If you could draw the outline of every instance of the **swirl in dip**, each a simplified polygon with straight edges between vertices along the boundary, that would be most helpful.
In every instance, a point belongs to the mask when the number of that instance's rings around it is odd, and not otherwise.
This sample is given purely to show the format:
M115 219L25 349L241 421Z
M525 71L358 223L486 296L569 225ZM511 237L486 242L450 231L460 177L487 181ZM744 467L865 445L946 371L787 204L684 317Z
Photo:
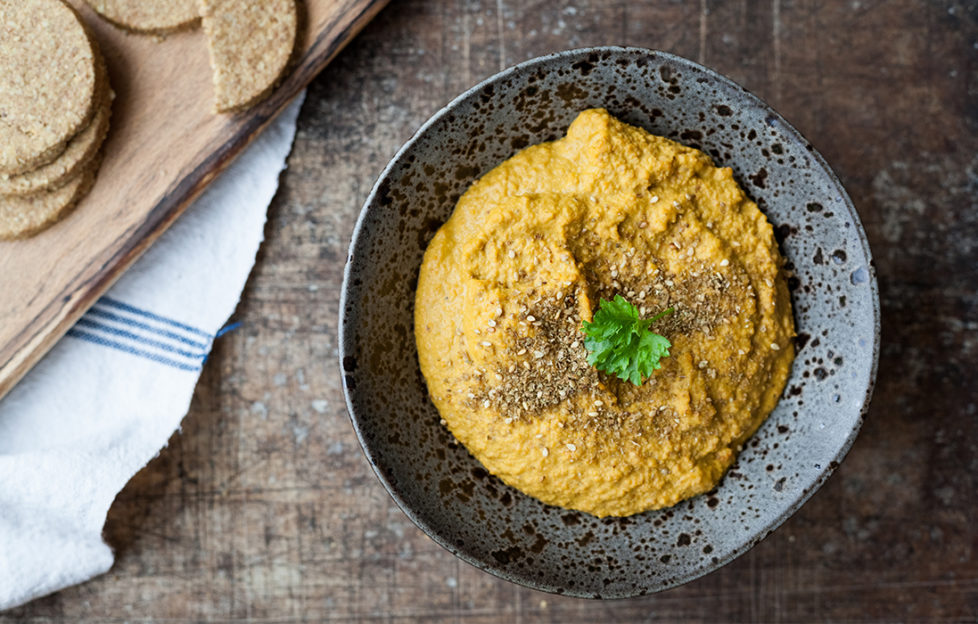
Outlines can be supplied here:
M425 253L416 294L415 329L420 363L431 397L450 431L488 470L508 484L544 502L601 516L624 516L671 505L714 488L742 445L774 408L785 384L794 355L792 307L772 226L734 180L730 168L717 168L706 154L621 122L600 109L582 111L561 140L529 147L487 173L461 197L450 219L438 230ZM600 299L611 299L618 293L637 306L645 319L671 306L675 310L652 328L672 341L671 354L641 387L588 366L581 321L591 319Z

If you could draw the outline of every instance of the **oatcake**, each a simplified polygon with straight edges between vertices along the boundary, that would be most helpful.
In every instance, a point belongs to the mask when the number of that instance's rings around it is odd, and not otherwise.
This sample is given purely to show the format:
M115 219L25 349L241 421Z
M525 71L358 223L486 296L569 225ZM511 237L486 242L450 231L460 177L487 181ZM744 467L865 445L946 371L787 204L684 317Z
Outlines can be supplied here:
M114 96L106 78L104 65L99 57L98 61L99 77L97 111L87 127L70 140L64 152L49 163L32 170L16 175L0 174L0 197L7 195L28 195L58 188L65 184L88 165L100 148L108 132L112 101Z
M229 112L249 107L267 95L283 75L295 46L297 31L297 9L294 0L201 0L201 14L210 52L215 92L215 108L217 112Z
M0 173L11 175L25 172L51 161L64 151L66 143L88 124L95 110L96 78L96 54L93 43L73 10L61 0L0 0Z

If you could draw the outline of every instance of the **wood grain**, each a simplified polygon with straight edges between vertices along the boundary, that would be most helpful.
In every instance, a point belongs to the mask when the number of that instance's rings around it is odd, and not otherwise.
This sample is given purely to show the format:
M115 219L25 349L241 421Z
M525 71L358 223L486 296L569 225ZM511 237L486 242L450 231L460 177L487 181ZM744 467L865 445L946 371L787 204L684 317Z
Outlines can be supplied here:
M102 577L0 616L0 622L451 622L469 624L496 622L973 622L978 620L978 386L974 381L978 352L978 8L963 2L808 0L673 2L405 0L390 4L314 82L300 118L297 142L269 216L265 244L238 311L241 328L217 341L180 434L119 494L104 531L118 558L112 572ZM706 62L765 98L812 141L842 178L865 224L877 264L884 319L877 393L861 434L837 473L795 516L747 554L711 575L662 594L626 601L596 602L539 594L491 577L454 558L417 530L386 494L361 455L344 406L336 350L336 321L343 262L358 209L387 160L424 120L465 87L507 65L551 51L582 45L616 43L655 47Z
M102 20L81 0L71 2L97 37L107 61L115 98L110 132L104 147L106 156L94 188L71 215L45 232L26 240L0 243L0 380L0 396L4 395L149 245L179 216L186 206L329 61L374 16L387 0L306 0L300 3L302 16L295 68L271 96L248 111L231 116L213 114L211 71L202 30L174 33L164 39L126 33Z

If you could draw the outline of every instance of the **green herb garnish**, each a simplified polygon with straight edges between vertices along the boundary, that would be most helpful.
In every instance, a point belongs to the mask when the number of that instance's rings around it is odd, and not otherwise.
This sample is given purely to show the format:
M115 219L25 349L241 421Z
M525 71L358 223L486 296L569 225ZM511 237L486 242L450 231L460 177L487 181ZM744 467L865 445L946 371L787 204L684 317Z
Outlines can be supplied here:
M613 301L601 299L591 322L584 321L582 329L586 336L584 344L588 352L587 362L605 373L617 375L619 379L630 381L638 387L656 370L661 367L660 359L669 356L670 340L652 331L648 327L663 317L673 312L673 308L668 308L649 320L641 319L637 308L620 295L616 295Z

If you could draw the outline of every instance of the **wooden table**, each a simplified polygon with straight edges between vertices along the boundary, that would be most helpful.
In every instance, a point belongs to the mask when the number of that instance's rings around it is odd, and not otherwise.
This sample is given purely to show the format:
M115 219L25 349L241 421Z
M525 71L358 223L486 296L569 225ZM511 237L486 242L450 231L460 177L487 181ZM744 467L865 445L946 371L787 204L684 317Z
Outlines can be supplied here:
M513 622L917 620L974 621L978 616L978 45L978 8L959 2L774 0L766 2L554 2L401 0L392 3L316 81L304 106L289 169L270 211L265 243L237 314L244 326L218 341L181 432L120 494L108 517L104 536L117 552L116 566L106 576L1 615L0 622L331 621ZM506 66L556 49L611 43L661 48L706 63L740 82L773 105L821 151L846 184L866 227L878 267L883 310L883 346L875 401L860 437L836 475L800 512L748 554L709 576L658 596L606 603L551 596L511 585L459 562L416 529L387 496L360 453L343 404L337 360L337 309L343 261L358 209L386 161L426 118L461 90Z

